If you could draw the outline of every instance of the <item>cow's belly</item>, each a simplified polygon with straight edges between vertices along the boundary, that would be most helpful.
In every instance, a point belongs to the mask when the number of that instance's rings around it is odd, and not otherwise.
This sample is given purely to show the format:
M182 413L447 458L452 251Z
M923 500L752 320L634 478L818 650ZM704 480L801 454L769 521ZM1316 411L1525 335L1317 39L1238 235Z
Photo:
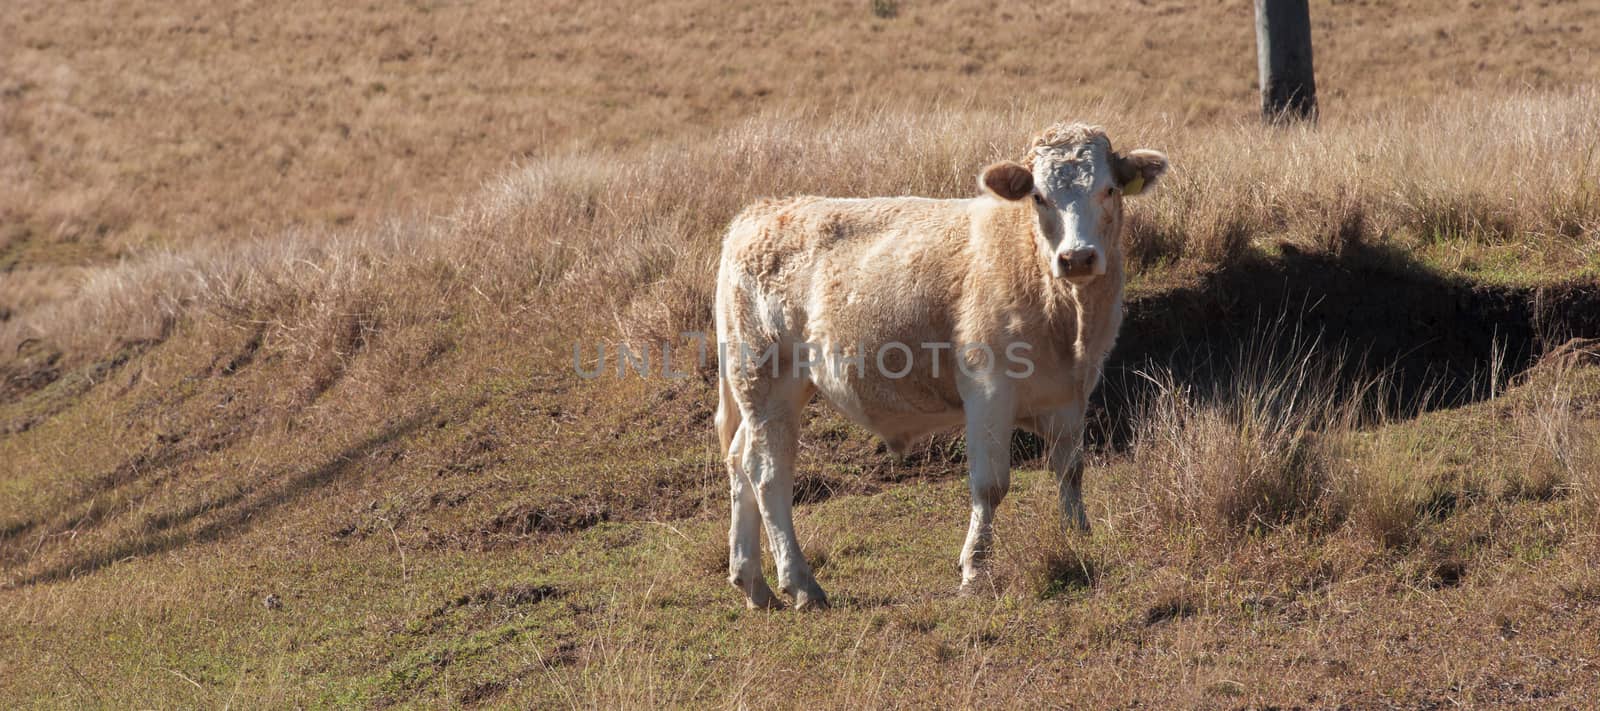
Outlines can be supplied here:
M900 451L911 440L933 432L960 426L965 420L952 361L919 352L907 368L899 353L887 353L883 369L869 347L861 360L852 360L846 352L819 353L818 362L807 371L820 395L850 420L872 431ZM939 370L937 377L932 373L937 359Z
M868 354L862 368L841 354L818 353L817 363L808 370L808 375L822 397L849 419L875 433L897 451L903 452L910 441L932 433L964 426L965 416L954 361L940 358L938 377L933 374L933 357L914 360L912 368L901 377L895 377L903 367L896 361L888 362L889 368L881 370L872 355ZM1078 369L1063 364L1054 368L1039 363L1040 369L1027 378L1017 380L1015 419L1019 425L1030 418L1047 414L1084 400L1084 374Z
M1089 393L1085 391L1085 374L1080 367L1062 367L1057 369L1045 369L1031 377L1018 388L1016 408L1018 421L1051 413L1070 405L1081 404L1086 400Z

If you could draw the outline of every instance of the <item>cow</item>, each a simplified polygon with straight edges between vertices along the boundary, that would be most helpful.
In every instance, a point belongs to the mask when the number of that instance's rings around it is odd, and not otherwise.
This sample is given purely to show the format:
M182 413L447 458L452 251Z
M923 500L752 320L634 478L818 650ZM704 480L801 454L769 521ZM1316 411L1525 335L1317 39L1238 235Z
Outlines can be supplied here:
M970 524L958 561L964 592L984 573L991 550L994 511L1009 490L1012 429L1020 427L1044 439L1064 525L1087 532L1089 524L1081 497L1082 443L1086 404L1120 328L1125 277L1120 239L1124 199L1152 188L1169 167L1166 155L1149 149L1117 154L1101 127L1059 122L1036 135L1022 160L990 164L977 176L981 195L971 199L799 197L756 202L733 219L723 241L715 294L719 401L715 421L731 485L729 579L752 608L783 608L762 574L759 527L764 524L781 588L798 609L827 607L827 600L800 548L792 517L794 467L804 408L816 394L903 456L914 439L964 425L971 497Z

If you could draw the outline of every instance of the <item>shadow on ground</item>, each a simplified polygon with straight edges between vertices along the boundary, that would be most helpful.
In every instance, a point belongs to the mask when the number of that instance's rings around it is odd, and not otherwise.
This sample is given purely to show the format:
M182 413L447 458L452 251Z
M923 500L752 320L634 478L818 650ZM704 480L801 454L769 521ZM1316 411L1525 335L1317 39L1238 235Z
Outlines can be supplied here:
M113 563L127 558L171 551L192 544L225 540L248 530L265 515L317 492L329 485L356 472L363 464L387 445L403 439L432 419L432 413L422 412L389 424L317 465L300 471L287 471L277 476L265 477L262 482L219 499L212 499L148 521L137 533L107 549L100 549L11 582L9 586L22 587L90 574ZM191 528L187 524L195 521L204 521Z
M1600 283L1590 280L1536 288L1482 285L1432 272L1399 253L1373 248L1353 248L1339 258L1290 251L1280 257L1248 259L1202 278L1196 283L1130 302L1116 349L1108 361L1091 438L1098 443L1125 444L1136 404L1155 386L1140 374L1163 369L1202 396L1237 373L1246 361L1264 357L1270 362L1311 352L1338 367L1337 381L1351 386L1384 377L1386 405L1402 414L1467 404L1490 396L1495 386L1529 367L1542 351L1571 337L1600 335Z

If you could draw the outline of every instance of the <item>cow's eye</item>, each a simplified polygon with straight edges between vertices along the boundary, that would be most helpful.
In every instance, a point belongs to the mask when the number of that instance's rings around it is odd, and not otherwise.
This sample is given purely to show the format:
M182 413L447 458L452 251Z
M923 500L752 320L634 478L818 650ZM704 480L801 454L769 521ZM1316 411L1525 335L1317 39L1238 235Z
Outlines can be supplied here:
M1032 195L1033 202L1037 205L1044 205L1045 202L1041 195L1036 193Z

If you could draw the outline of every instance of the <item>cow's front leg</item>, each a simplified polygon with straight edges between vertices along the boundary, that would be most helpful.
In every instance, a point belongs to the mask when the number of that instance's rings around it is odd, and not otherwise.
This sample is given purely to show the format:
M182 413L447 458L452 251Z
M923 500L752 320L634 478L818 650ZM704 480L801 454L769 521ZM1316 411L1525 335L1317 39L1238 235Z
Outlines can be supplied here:
M967 455L970 469L971 512L968 533L961 553L962 589L966 589L986 571L988 559L992 553L994 511L1008 492L1010 483L1009 456L1014 412L1012 396L1008 388L983 388L969 396L965 394Z
M1088 532L1090 527L1082 497L1082 477L1084 469L1082 450L1082 443L1085 421L1085 407L1081 403L1061 408L1045 415L1033 419L1027 426L1044 440L1049 466L1058 484L1060 512L1063 524L1082 532Z

